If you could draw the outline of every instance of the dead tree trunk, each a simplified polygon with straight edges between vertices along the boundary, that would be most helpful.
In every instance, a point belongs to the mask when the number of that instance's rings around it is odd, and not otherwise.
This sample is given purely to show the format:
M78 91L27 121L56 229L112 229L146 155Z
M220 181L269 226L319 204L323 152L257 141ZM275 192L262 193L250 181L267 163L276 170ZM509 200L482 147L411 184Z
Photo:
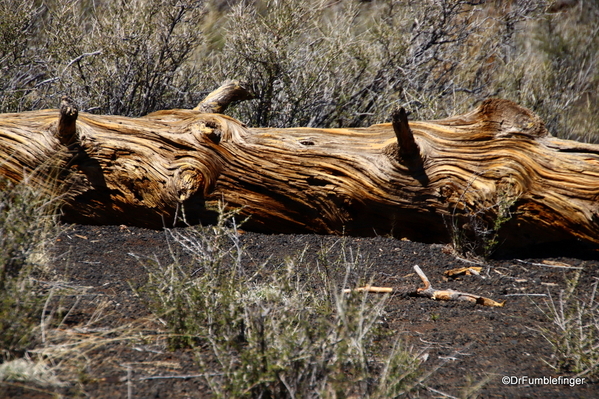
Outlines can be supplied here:
M64 99L60 109L0 115L0 174L16 182L48 165L59 172L62 192L68 194L63 217L69 222L103 224L126 224L156 228L169 227L184 217L187 224L212 221L214 205L220 201L233 208L241 208L241 217L250 216L244 228L267 232L280 232L364 235L389 235L428 242L445 242L459 234L482 239L496 239L512 246L574 238L599 245L599 146L558 139L549 135L541 120L531 112L507 100L490 99L469 113L437 121L409 122L403 109L392 114L392 122L364 128L328 129L302 128L249 128L233 118L209 112L221 112L231 101L248 99L249 93L231 81L192 110L172 110L156 112L141 118L81 114L68 99Z

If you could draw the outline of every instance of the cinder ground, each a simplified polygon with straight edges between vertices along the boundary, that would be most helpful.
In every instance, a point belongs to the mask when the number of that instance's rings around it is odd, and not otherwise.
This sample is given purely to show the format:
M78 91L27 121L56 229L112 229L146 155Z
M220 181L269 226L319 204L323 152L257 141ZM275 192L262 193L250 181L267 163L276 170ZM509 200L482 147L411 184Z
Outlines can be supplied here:
M371 263L368 274L376 285L397 287L401 290L422 284L412 269L417 264L425 271L435 288L447 288L479 294L499 301L508 300L504 308L494 308L455 302L442 302L402 295L391 296L386 309L385 326L391 331L401 333L405 343L424 355L426 371L436 369L412 397L466 397L471 391L484 398L591 398L599 396L599 384L588 382L578 386L522 383L505 385L501 380L505 377L557 377L574 375L555 371L546 364L552 360L552 346L538 333L539 328L556 328L541 310L549 294L558 299L559 291L565 289L567 280L573 277L575 269L550 267L542 262L553 261L583 268L579 285L580 297L590 294L591 286L599 276L599 253L575 248L539 248L536 252L522 253L486 262L480 276L467 276L453 280L445 278L443 271L472 264L458 258L442 245L431 245L388 238L349 238L344 238L345 245ZM94 332L84 328L102 303L102 323L111 328L150 316L129 287L145 282L146 271L138 258L156 257L167 263L171 256L164 232L128 227L75 225L67 227L56 243L54 264L57 275L74 285L86 287L87 295L67 319L63 328L79 328L81 334ZM155 341L144 344L137 342L115 342L88 353L88 365L80 373L79 383L68 387L50 389L16 384L0 385L0 397L27 398L51 398L56 392L68 397L115 398L199 398L209 396L201 379L193 376L199 373L190 351L169 352ZM340 245L340 237L308 235L265 235L247 232L241 235L249 256L257 264L270 257L272 265L307 248L306 263L309 268L320 250ZM145 328L158 330L160 326L150 323Z

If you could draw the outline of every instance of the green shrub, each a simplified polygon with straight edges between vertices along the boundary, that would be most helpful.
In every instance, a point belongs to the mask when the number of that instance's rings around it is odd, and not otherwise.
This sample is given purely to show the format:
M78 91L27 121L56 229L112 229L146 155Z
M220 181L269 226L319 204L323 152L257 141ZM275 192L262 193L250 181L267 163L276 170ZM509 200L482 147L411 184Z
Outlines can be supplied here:
M485 259L490 258L502 243L500 229L513 218L512 209L518 198L510 187L506 190L498 192L493 205L479 209L473 209L461 200L454 206L451 216L445 218L444 222L449 233L453 249L460 255L474 258L481 256ZM464 207L459 209L458 204Z

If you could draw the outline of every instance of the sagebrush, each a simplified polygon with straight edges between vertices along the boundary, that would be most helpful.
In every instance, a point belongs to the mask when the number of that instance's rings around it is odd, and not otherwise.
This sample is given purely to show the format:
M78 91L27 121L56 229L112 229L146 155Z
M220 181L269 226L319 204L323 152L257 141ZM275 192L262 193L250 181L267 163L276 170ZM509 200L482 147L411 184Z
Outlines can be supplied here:
M221 212L219 223L212 227L170 231L171 239L191 253L193 261L186 266L175 260L171 265L148 264L149 282L139 291L151 310L167 324L171 348L194 347L198 363L204 372L204 377L216 397L263 397L278 398L311 397L338 398L351 396L387 398L405 394L416 385L420 362L416 354L396 339L389 343L380 324L386 297L374 298L362 293L349 295L342 292L349 284L349 275L365 265L343 249L338 259L329 259L324 255L316 270L310 270L314 265L302 264L302 254L290 257L282 264L262 265L250 269L234 223L229 225ZM339 281L328 276L345 269Z
M596 277L591 285L591 291L587 292L580 287L580 280L582 272L576 271L573 276L567 279L567 288L560 291L556 297L550 293L541 310L546 317L553 322L552 328L540 329L541 334L550 344L553 350L553 356L546 361L557 372L567 373L586 378L591 381L596 381L599 375L599 303L597 299L597 289L599 282Z
M593 105L597 103L599 3L580 0L557 12L549 0L477 2L455 0L408 2L393 0L364 1L222 0L136 0L128 3L96 0L50 0L41 4L36 0L5 0L0 6L0 65L4 78L0 85L0 112L10 112L56 107L62 94L70 94L83 110L105 114L142 115L162 108L193 108L202 97L225 80L234 78L247 81L258 98L231 110L235 117L252 126L312 126L317 127L362 126L386 121L394 107L403 106L417 119L438 118L465 111L489 97L504 97L537 111L554 135L596 142L598 120Z
M58 233L57 223L59 203L56 197L35 187L26 180L17 184L1 179L0 184L0 348L0 363L22 356L40 342L40 325L43 321L43 309L49 294L43 285L37 282L45 277L49 260L48 249Z

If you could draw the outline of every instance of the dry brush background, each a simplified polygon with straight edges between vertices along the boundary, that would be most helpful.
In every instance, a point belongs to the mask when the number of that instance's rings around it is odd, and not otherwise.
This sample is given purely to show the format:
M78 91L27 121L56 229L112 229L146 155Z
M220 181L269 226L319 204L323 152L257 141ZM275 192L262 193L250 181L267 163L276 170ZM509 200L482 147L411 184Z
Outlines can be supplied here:
M287 0L136 0L128 2L97 0L6 0L0 6L0 68L3 78L0 84L0 112L13 112L58 107L61 94L69 94L84 112L138 116L157 110L172 108L193 108L204 95L228 78L249 81L258 99L238 107L232 115L250 126L290 127L295 126L334 127L365 126L386 121L394 108L403 106L418 120L444 117L467 111L484 99L493 96L512 100L538 113L555 136L590 141L596 140L598 117L593 107L597 103L599 6L593 1L504 0L500 1L354 1L310 0L299 2Z

